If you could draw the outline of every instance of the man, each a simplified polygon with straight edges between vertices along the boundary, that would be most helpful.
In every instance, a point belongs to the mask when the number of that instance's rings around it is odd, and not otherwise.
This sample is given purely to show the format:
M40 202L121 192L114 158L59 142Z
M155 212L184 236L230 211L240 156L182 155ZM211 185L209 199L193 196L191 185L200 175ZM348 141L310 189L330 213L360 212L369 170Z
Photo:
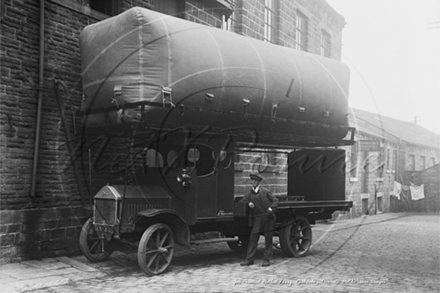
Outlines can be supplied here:
M242 266L248 266L254 264L254 257L257 247L260 233L264 233L265 238L264 259L262 266L269 266L271 257L272 257L273 232L275 225L275 216L274 211L278 204L278 199L268 190L259 186L263 178L257 174L251 174L250 176L252 187L251 191L240 201L246 204L250 211L250 221L253 225L252 231L250 237L248 246L246 260L239 264Z

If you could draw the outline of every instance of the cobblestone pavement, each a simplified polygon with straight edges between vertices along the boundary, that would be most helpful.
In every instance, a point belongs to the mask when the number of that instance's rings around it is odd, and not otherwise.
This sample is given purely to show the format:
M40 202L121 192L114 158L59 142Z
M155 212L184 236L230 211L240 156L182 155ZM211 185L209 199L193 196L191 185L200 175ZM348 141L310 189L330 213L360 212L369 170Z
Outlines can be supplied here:
M68 282L57 284L53 275L49 287L33 290L31 286L27 287L23 286L15 291L6 283L1 292L27 292L46 292L50 293L77 292L165 292L402 292L440 292L440 215L410 215L399 218L385 218L381 221L364 221L365 218L342 221L338 225L324 224L317 225L313 230L314 243L308 255L300 258L286 258L281 251L276 250L270 267L261 267L263 246L261 240L255 266L243 267L238 265L244 256L233 252L223 243L200 246L194 251L183 249L178 250L168 271L160 276L148 277L143 274L138 266L135 253L125 254L115 252L108 261L101 263L91 263L82 256L58 259L53 265L60 266L57 270L73 269L71 267L63 267L63 263L74 264L75 269L81 270L81 274L72 271Z

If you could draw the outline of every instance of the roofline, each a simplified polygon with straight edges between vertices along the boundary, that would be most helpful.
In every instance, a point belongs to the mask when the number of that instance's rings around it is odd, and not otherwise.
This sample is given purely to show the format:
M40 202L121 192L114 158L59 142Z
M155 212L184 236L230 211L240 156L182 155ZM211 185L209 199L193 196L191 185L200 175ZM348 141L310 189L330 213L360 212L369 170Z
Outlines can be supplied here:
M401 141L403 141L408 144L418 146L427 147L440 150L440 147L433 145L429 145L418 143L413 143L401 138L401 137L389 132L382 129L381 128L365 119L361 118L356 115L354 110L358 110L369 113L373 113L368 111L360 109L352 108L354 115L355 118L363 121L376 128L380 129L380 131L388 134L398 139L400 145ZM399 120L399 119L394 118L380 114L378 114L378 115L392 119L405 123L410 123L408 122ZM378 134L374 135L373 136L379 137L383 139L387 139L384 137L382 137ZM360 129L357 131L362 132ZM426 129L426 130L431 132L430 130ZM371 135L373 134L369 134L367 135ZM438 134L433 133L436 135Z

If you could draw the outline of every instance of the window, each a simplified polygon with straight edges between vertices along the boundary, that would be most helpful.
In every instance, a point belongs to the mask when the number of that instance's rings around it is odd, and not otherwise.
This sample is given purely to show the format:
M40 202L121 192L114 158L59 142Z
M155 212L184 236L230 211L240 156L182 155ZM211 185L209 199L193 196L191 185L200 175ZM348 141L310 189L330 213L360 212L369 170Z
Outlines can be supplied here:
M362 199L362 214L364 215L368 215L369 213L368 200L369 199L366 198Z
M4 0L0 0L0 18L2 19L4 17L5 13L5 9Z
M152 6L152 10L165 14L174 16L175 17L181 17L182 8L181 6L184 1L176 0L150 0L150 2Z
M355 178L357 177L357 173L358 151L357 143L356 143L351 146L350 163L350 176L351 178Z
M305 15L298 11L297 10L296 21L296 30L295 45L295 49L305 51L307 50L307 44L306 40L307 36L307 19Z
M424 156L421 156L420 159L420 170L425 170L426 168L426 160Z
M379 178L383 178L384 176L384 164L385 166L384 157L384 153L382 149L378 154L377 157L377 170L376 177Z
M119 0L89 0L89 4L90 8L97 11L107 15L112 16L119 14L120 11L119 6Z
M322 29L321 38L321 54L322 56L330 58L331 56L331 38L330 34L323 30Z
M381 196L379 197L377 197L377 211L382 212L383 208L383 197Z
M389 170L390 170L391 166L391 156L390 149L387 149L386 152L386 169Z
M265 0L264 19L264 41L272 43L274 42L274 14L273 1L271 0Z
M435 157L431 157L430 160L431 161L430 166L434 166L436 163L436 158Z
M190 163L194 163L198 161L200 158L200 152L197 148L193 147L194 148L189 149L187 155L187 159Z
M153 168L163 167L164 165L164 161L162 155L157 151L153 149L144 149L145 162L145 166L147 166Z
M415 171L415 155L409 155L408 158L408 171Z

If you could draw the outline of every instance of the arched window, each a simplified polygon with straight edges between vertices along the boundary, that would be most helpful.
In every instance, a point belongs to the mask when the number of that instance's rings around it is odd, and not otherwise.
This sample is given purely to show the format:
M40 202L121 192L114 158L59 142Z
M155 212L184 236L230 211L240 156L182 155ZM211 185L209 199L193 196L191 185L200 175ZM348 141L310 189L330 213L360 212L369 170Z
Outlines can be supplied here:
M146 166L153 168L157 168L165 166L164 165L164 161L162 156L160 152L159 152L154 149L146 148L145 150L144 148L145 167Z

